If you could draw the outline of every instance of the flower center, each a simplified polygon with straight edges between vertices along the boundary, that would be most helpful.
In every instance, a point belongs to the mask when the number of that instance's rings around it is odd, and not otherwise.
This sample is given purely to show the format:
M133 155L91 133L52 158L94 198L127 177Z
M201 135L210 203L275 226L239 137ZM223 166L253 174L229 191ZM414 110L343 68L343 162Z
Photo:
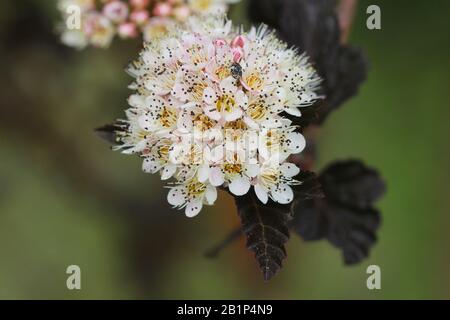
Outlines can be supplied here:
M216 107L219 112L224 112L222 111L228 112L226 113L232 112L236 105L235 99L231 96L227 95L223 95L217 100Z
M263 120L266 116L268 111L266 107L261 103L259 102L254 103L250 104L247 110L248 114L252 119L257 120Z
M186 161L188 162L184 163L188 165L191 164L198 164L202 162L203 156L203 151L198 145L194 144L190 146L190 148L189 153L187 154Z
M206 188L206 185L197 181L194 181L187 185L187 188L188 198L193 198L197 197L201 195L205 192Z
M221 66L215 70L215 74L219 80L222 80L230 76L231 76L231 72L230 72L229 68L227 68L223 66Z
M190 55L191 55L192 59L192 61L196 67L199 64L204 63L208 61L208 57L204 54L201 46L197 45L193 45L190 49L187 50Z
M224 126L225 129L240 130L246 130L247 128L247 126L243 119L239 119L234 121L226 123Z
M197 83L192 86L192 96L193 100L198 102L202 101L203 97L204 90L205 90L207 86L206 84L201 82L202 83Z
M283 141L283 137L281 133L278 132L278 130L272 130L268 131L266 136L267 138L266 142L266 146L269 148L277 148L281 145Z
M226 163L223 168L225 172L227 175L231 175L240 174L242 171L242 166L241 164L231 163Z
M248 86L249 87L253 90L255 91L259 91L262 90L263 86L263 81L258 73L253 73L248 76L245 80Z
M201 131L206 131L210 129L215 126L215 121L214 121L207 116L203 114L200 114L195 117L194 122L197 128Z
M175 109L171 108L164 107L160 114L160 116L159 120L162 126L166 128L170 128L174 126L177 122L177 114Z
M170 145L170 144L159 145L157 152L160 159L166 162L168 162L169 158L169 154L171 146Z
M279 179L279 172L276 170L272 168L267 168L269 169L264 170L260 177L261 181L262 184L267 187L277 184Z

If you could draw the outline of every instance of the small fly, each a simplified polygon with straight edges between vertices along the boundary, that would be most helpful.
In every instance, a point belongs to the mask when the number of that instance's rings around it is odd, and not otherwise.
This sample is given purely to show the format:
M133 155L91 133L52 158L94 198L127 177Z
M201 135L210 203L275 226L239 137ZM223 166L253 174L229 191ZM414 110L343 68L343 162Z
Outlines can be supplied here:
M237 79L237 80L241 78L242 76L243 71L241 65L238 63L236 62L232 64L230 68L231 76L232 74L233 78Z

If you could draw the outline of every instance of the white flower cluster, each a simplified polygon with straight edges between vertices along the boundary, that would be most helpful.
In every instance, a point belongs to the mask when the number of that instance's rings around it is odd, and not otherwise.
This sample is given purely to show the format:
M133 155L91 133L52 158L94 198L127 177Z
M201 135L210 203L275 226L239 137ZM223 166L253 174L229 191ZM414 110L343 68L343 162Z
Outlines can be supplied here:
M289 156L301 152L305 146L305 139L284 115L301 116L300 108L311 104L319 98L316 94L320 80L305 56L290 48L264 27L244 32L222 16L212 16L208 18L191 17L184 26L170 31L166 36L145 45L138 60L131 64L128 71L136 79L130 88L136 91L129 98L130 108L126 111L127 119L118 122L124 129L118 133L122 145L117 148L128 154L139 154L143 159L143 171L151 173L160 172L162 180L175 179L169 186L168 202L175 207L184 208L187 216L192 217L198 214L204 204L211 205L216 201L218 187L228 188L233 195L242 196L253 188L260 201L266 204L269 198L278 203L285 204L293 200L292 184L299 183L293 179L299 172L299 168L287 161Z

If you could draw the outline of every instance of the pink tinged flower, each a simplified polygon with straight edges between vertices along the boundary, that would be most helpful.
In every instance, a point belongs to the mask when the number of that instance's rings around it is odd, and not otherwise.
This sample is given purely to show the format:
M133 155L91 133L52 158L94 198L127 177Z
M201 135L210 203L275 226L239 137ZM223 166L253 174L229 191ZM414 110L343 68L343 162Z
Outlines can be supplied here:
M132 23L124 23L118 26L118 33L120 37L125 38L133 38L137 37L138 33L137 29L136 24Z
M136 11L133 11L130 16L130 20L135 23L141 25L145 23L149 18L149 14L147 10L140 10Z
M182 6L180 6L173 9L173 14L176 19L180 21L184 21L189 17L191 13L189 7L184 5Z
M102 16L98 14L90 14L85 17L83 25L83 30L87 36L90 36L95 33L96 27L99 23L100 20Z
M220 82L220 92L218 93L210 87L205 89L204 93L203 100L208 106L205 111L208 116L217 121L222 120L230 122L239 119L243 114L243 108L246 108L248 101L247 95L235 85L235 80L233 77L229 77Z
M113 1L106 4L103 9L103 13L107 18L116 23L119 23L123 22L127 19L129 11L128 8L127 4L121 1Z
M170 15L172 11L172 7L169 3L161 2L157 4L156 4L153 10L153 13L155 16L166 17Z
M202 208L204 203L210 205L214 204L217 198L217 190L215 187L198 182L194 181L190 181L187 185L180 185L173 188L169 191L167 198L168 202L173 206L182 208L185 207L185 212L186 216L190 218L196 216L200 212Z

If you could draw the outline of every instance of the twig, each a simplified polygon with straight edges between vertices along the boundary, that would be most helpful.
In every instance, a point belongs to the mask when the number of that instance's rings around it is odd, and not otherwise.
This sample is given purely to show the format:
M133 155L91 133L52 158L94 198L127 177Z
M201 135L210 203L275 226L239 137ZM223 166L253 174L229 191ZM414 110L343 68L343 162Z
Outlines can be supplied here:
M346 43L350 34L351 27L353 23L356 8L357 4L357 0L341 0L338 5L337 12L338 17L341 31L341 43Z

